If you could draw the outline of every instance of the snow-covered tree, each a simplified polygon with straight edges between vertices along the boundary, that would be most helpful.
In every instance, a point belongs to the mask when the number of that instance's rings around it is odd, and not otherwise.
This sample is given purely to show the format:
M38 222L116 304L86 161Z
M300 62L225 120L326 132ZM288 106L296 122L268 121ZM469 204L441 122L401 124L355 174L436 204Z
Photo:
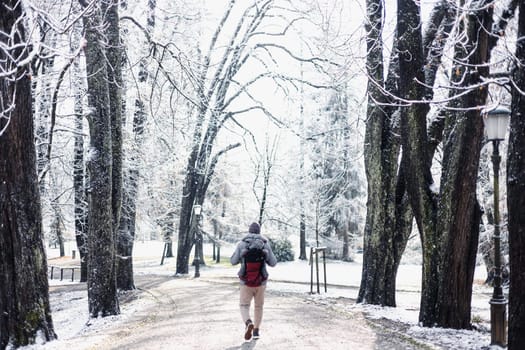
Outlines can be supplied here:
M525 347L525 309L522 304L525 299L525 280L522 275L525 264L525 225L523 211L525 204L525 180L523 176L525 169L525 121L524 117L525 103L525 43L523 39L525 35L525 4L520 2L518 12L518 25L516 49L515 54L512 58L515 66L513 74L512 113L511 117L507 169L507 202L509 214L508 227L509 231L510 271L509 308L508 346L509 350L516 350Z
M388 71L384 67L381 34L384 25L381 2L367 1L368 19L368 46L367 67L369 75L369 92L367 137L365 144L369 197L362 282L358 300L364 302L395 305L395 273L411 227L412 212L416 221L423 247L423 277L420 321L426 326L435 325L457 328L470 328L470 305L472 284L479 229L480 211L475 195L476 183L483 130L480 112L486 101L491 51L506 28L509 13L505 12L493 23L494 10L489 1L468 3L465 10L448 1L437 2L426 26L422 25L419 4L409 1L398 1L396 34ZM437 90L436 75L440 69L450 72L445 77L447 93L443 95L442 110L430 108L428 102L434 99ZM443 142L442 168L439 181L433 178L432 163L436 146ZM451 51L452 63L441 68L445 50ZM492 28L495 32L490 34L482 28Z
M27 29L24 25L28 19L21 1L4 0L0 4L0 296L0 348L17 347L35 343L39 339L49 341L56 337L53 327L49 304L46 255L43 244L41 208L37 174L32 105L30 64L36 52L28 43Z
M120 209L120 197L119 180L114 180L114 172L119 173L119 161L113 158L121 151L114 151L121 137L115 134L114 122L121 124L119 92L110 93L110 90L120 90L118 72L122 67L114 62L114 53L109 52L103 44L109 40L115 49L121 44L114 38L119 36L114 31L118 31L118 15L116 2L105 3L97 0L83 18L87 41L85 51L88 88L90 141L88 168L89 172L88 257L88 284L89 312L91 317L114 315L120 313L116 283L116 262L115 241ZM115 120L114 115L119 115Z
M318 186L316 199L319 210L319 220L318 229L320 234L325 237L334 237L343 241L341 255L344 260L350 259L348 245L351 239L357 234L361 219L359 209L361 202L363 183L360 177L359 166L360 152L350 140L355 139L357 131L350 115L348 101L347 90L332 92L322 109L316 123L325 129L309 137L313 142L311 157L313 180Z

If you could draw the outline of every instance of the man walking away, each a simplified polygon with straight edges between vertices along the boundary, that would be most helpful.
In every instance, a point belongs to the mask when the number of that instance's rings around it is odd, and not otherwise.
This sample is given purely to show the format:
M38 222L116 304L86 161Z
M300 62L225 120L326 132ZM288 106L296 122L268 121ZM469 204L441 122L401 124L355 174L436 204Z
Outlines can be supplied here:
M266 282L269 276L266 268L266 264L273 267L277 262L276 258L267 239L260 234L260 225L257 223L252 223L249 227L249 232L238 244L230 260L233 266L241 262L241 266L238 275L240 279L240 310L242 319L246 327L244 336L245 340L251 340L253 331L253 338L258 339L260 335L259 330L262 320L264 300L264 295L266 287ZM254 301L254 323L250 317L250 309L252 298Z

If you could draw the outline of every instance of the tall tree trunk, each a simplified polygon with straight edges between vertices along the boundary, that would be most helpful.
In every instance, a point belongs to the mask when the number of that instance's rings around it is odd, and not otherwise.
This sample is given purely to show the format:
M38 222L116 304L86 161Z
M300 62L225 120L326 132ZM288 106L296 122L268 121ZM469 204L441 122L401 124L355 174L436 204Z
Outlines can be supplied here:
M221 216L223 219L222 221L221 219L222 224L226 214L226 201L223 201L222 208ZM217 253L216 262L219 263L220 263L221 257L221 247L220 243L217 247ZM220 241L223 235L222 231L219 231L219 234L218 237Z
M511 118L507 167L507 193L510 267L509 311L508 336L508 350L525 349L525 280L524 276L525 258L525 217L523 213L525 206L525 179L523 175L525 171L525 97L523 93L525 89L525 44L524 40L518 40L516 45L516 66L513 76L517 88L513 90L512 99L512 114ZM518 33L518 38L525 38L525 3L521 2L519 6Z
M88 245L89 249L88 266L88 288L89 312L91 317L114 315L120 312L117 294L116 281L115 246L113 203L112 185L113 181L112 170L112 134L106 53L102 45L106 37L105 33L100 31L105 27L101 14L102 9L100 3L96 3L92 12L88 17L84 17L84 23L87 45L85 50L88 81L88 94L91 113L88 117L90 129L90 159L88 165L90 183L89 188L89 224Z
M119 257L118 263L117 282L118 288L124 290L130 290L135 288L133 274L133 245L135 237L136 227L136 215L138 192L138 187L141 163L140 164L141 153L144 137L144 130L147 117L145 106L145 102L141 95L147 88L147 80L148 76L147 63L143 58L139 64L140 69L138 74L139 94L135 101L135 109L133 121L133 136L127 172L124 178L123 205L117 239L117 253ZM156 5L156 0L148 0L148 10L147 29L148 33L152 33L154 29L155 19L154 13ZM145 42L145 47L149 47L149 43Z
M195 194L194 173L194 169L188 169L190 173L186 177L184 183L179 225L179 229L177 253L176 274L189 274L189 258L194 239L190 228L191 224L191 218L194 202Z
M269 183L270 181L272 168L275 161L275 150L277 147L277 140L276 138L270 147L268 138L267 137L265 147L265 151L261 158L256 166L256 178L253 185L253 189L257 199L259 203L259 217L258 222L262 227L266 209ZM263 184L262 193L260 199L257 195L256 190L256 184L259 170L262 172L262 176Z
M82 98L85 89L83 79L80 72L80 64L79 59L76 59L73 67L73 72L76 82L74 95L75 127L76 133L74 137L73 181L74 191L74 211L75 233L76 242L79 252L81 268L80 272L80 282L87 282L87 256L88 252L87 245L87 236L88 232L87 225L87 218L88 212L86 195L85 176L84 151L84 144L83 105ZM79 30L75 29L75 33Z
M440 191L439 196L431 190L434 186L431 174L432 141L426 137L426 117L428 105L421 102L414 103L402 113L402 131L404 167L407 171L407 187L412 207L421 236L423 248L423 277L420 322L426 326L436 325L453 328L469 328L471 292L479 231L480 211L475 195L476 183L483 128L478 107L485 105L486 89L473 89L469 93L453 101L455 107L465 108L465 111L450 114L447 120ZM490 56L489 34L481 28L492 28L492 7L476 4L476 9L472 10L467 18L465 30L467 42L457 46L455 56L457 64L453 72L454 79L465 89L482 82L480 76L488 76L486 65ZM419 81L423 81L424 75L421 70L424 65L421 53L424 48L418 29L420 21L418 5L410 1L399 0L398 5L398 28L400 35L400 65L401 77L400 84L401 96L407 100L422 101L424 97ZM474 72L467 67L478 67Z
M367 66L369 77L369 101L365 142L365 160L369 190L368 209L364 243L363 274L358 301L385 303L385 299L377 297L377 291L384 291L383 281L387 281L388 268L394 277L398 262L391 240L401 242L393 246L403 251L413 211L420 232L423 249L423 278L420 320L425 326L434 325L461 328L468 327L470 318L470 296L480 216L479 208L474 196L482 128L479 113L474 111L452 114L446 119L438 115L427 130L426 120L429 108L425 101L432 100L434 82L449 35L457 18L457 9L447 1L438 2L431 14L425 35L421 34L421 23L418 4L410 0L398 0L397 48L391 51L399 55L399 79L395 78L389 85L389 79L383 84L381 37L381 2L369 0L367 4L369 27L367 31ZM482 6L477 2L466 18L456 29L468 40L465 55L457 49L455 62L461 62L454 70L453 78L463 89L481 81L480 74L487 75L483 65L489 62L490 51L504 32L517 1L510 2L511 8L503 13L491 36L483 28L491 28L491 5ZM402 128L400 133L403 144L403 151L395 191L390 182L396 174L392 169L398 158L395 152L395 142L387 143L392 134L387 117L393 114L385 100L383 90L413 102L399 109ZM441 190L440 194L435 193L430 169L435 149L442 139L446 139ZM455 101L455 107L469 108L483 106L487 89L476 89ZM456 310L451 309L445 296L450 289L454 293ZM481 65L478 69L468 69L468 74L464 75L466 68ZM471 128L472 136L464 133ZM459 166L465 167L466 171L460 171ZM456 49L465 46L463 41ZM390 204L391 199L395 199L395 205ZM447 136L443 138L444 129Z
M387 79L383 84L382 48L380 43L383 20L381 16L382 7L374 1L368 1L367 6L369 23L367 65L369 72L369 99L365 145L365 164L367 172L369 198L367 205L367 217L365 232L362 281L358 301L387 305L395 305L395 281L398 267L411 230L413 214L405 183L413 169L408 169L410 146L404 143L399 171L397 167L399 156L399 117L407 118L409 111L414 116L429 109L425 107L418 112L391 107L399 102L384 95L409 97L416 94L424 95L427 100L431 100L433 96L432 88L447 39L454 23L454 12L448 1L442 1L436 4L430 15L424 38L419 31L422 25L407 28L406 22L413 24L419 21L418 8L407 6L402 2L398 4L398 25L394 41ZM429 129L427 157L429 165L435 150L441 139L443 127L442 118L436 118ZM399 81L403 75L406 82L411 82L415 73L427 87L419 86L411 91ZM403 70L399 68L399 60L404 58L407 51L418 56L408 64L404 63ZM415 134L422 134L424 127L420 126ZM398 51L403 55L398 58ZM418 68L418 63L425 63ZM401 86L404 91L398 91Z
M399 156L399 140L394 129L397 122L393 109L386 107L387 99L383 93L382 89L393 89L395 85L391 83L397 69L397 60L395 56L391 57L390 71L385 83L384 75L382 35L383 13L382 1L367 0L367 71L369 76L367 116L365 138L365 165L368 187L367 213L364 234L362 279L358 296L358 302L391 306L395 306L395 279L396 271L390 268L396 265L394 249L398 241L396 240L394 211L395 211L397 160Z
M135 289L133 273L133 244L135 235L136 219L136 206L138 174L129 169L124 178L124 186L122 208L116 246L117 254L117 288L123 290L130 290Z
M304 87L302 83L300 86L300 115L299 128L301 139L300 137L299 162L299 189L300 193L299 204L299 246L300 250L299 257L300 260L307 260L306 247L306 225L305 198L304 184L305 182L305 162L306 136L304 122ZM301 79L303 79L304 74L302 62L300 63L301 75Z
M481 213L476 197L476 187L483 133L483 123L478 109L470 109L455 113L451 121L454 126L447 128L443 152L440 199L436 227L438 234L441 238L441 247L439 287L437 299L437 325L449 328L470 328L472 287L478 242ZM488 77L488 64L491 56L488 43L490 34L482 28L492 28L492 8L487 0L474 5L485 10L473 11L467 18L467 45L456 49L456 59L465 66L458 70L466 75L457 77L465 87L475 86L482 82L483 77ZM473 89L468 93L456 101L457 106L465 108L485 106L488 89ZM474 73L467 67L477 67Z
M36 167L36 155L32 114L30 74L21 62L27 59L29 48L26 44L22 3L15 0L6 0L0 3L0 33L12 33L12 36L0 35L0 68L2 72L16 71L10 79L5 77L0 80L0 110L4 116L0 120L0 348L25 346L43 338L47 341L55 338L49 303L46 256L43 241L41 208ZM10 112L7 107L14 107Z
M420 312L420 321L425 323L428 318L435 317L434 306L431 301L436 299L438 287L438 251L434 248L439 242L436 238L434 225L436 212L436 206L431 189L433 182L431 171L431 159L428 154L427 142L426 117L428 110L428 106L420 103L415 103L400 109L401 119L401 131L403 147L403 158L402 163L403 171L406 177L405 181L410 202L421 237L423 252L423 273L422 292ZM398 0L399 66L400 75L399 84L400 96L404 99L414 101L422 101L425 91L417 82L425 81L424 68L423 38L419 30L420 22L419 5L409 0Z
M59 204L56 199L51 202L51 206L53 213L53 219L50 226L51 232L56 236L56 240L59 246L59 257L65 257L65 251L63 231L63 221L62 214L60 209Z
M174 257L173 250L173 243L174 231L175 217L175 213L172 209L168 214L167 219L167 224L166 239L168 243L167 249L166 252L166 257Z
M122 64L123 53L119 30L118 0L105 0L101 2L106 28L107 43L106 54L110 112L111 124L112 165L111 177L112 175L112 199L113 229L116 235L118 230L122 203L122 124L123 120L122 109L122 88L123 84L122 75Z

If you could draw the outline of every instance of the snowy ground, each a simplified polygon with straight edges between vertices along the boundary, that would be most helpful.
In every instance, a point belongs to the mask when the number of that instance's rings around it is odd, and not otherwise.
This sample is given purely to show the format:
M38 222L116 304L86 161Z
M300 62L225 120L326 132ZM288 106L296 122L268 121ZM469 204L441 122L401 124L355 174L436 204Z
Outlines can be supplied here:
M193 279L193 269L188 277L174 278L175 258L166 259L164 265L160 266L163 242L139 242L135 244L135 270L137 290L121 295L121 314L113 317L88 320L86 284L54 280L50 281L50 294L54 325L59 339L48 343L26 347L28 349L146 349L276 349L489 349L490 335L488 331L490 288L481 285L486 276L482 265L476 270L472 311L477 331L420 328L417 323L421 272L419 265L401 265L398 274L397 308L385 308L355 304L361 273L361 262L346 263L337 261L327 261L328 292L310 295L310 265L303 261L281 263L270 269L270 273L261 340L244 343L242 339L242 327L238 310L238 288L236 278L237 268L228 264L231 247L223 247L223 263L201 267L201 279ZM49 250L50 264L65 265L79 263L69 258L56 259L56 250ZM205 253L211 255L210 247L205 247ZM65 252L70 255L71 247Z

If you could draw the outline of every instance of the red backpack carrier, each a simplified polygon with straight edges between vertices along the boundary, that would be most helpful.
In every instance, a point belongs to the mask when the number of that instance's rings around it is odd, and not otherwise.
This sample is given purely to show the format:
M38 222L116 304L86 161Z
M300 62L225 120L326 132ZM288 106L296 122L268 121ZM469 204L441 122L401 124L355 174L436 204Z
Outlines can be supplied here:
M248 287L256 287L261 285L266 278L263 276L262 271L265 261L265 256L263 250L260 248L249 248L248 251L244 257L245 273L242 279Z

